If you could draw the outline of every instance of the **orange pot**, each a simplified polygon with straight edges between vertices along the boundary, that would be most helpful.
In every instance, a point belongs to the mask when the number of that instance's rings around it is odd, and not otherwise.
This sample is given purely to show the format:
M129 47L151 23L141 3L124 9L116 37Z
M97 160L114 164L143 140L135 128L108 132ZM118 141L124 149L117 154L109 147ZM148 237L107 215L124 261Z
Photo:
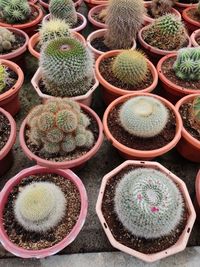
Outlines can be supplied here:
M197 10L197 7L193 6L195 7L191 6L193 7L189 7L184 10L182 14L183 19L188 30L190 34L194 31L198 30L199 28L200 30L200 22L197 21L193 19L189 16L188 17L188 12L192 10Z
M107 4L108 2L108 0L84 0L85 3L88 8L89 9L90 9L98 5Z
M181 14L182 15L183 10L189 7L196 6L199 4L194 4L190 3L192 4L183 3L176 1L175 3L175 7Z
M195 31L194 31L191 36L190 39L191 37L192 45L195 47L199 47L200 46L197 41L197 37L198 39L200 36L200 29Z

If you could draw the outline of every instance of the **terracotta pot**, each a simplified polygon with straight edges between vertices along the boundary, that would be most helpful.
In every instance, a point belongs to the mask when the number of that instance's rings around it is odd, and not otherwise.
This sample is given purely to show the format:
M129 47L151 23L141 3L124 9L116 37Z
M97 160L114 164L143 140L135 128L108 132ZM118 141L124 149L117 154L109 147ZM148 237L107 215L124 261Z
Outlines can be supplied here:
M90 9L98 5L107 4L108 2L108 0L84 0L84 2L86 5L88 9Z
M188 4L179 2L179 0L175 2L175 7L180 13L182 16L182 13L184 10L185 9L192 6L196 6L199 4Z
M16 138L16 124L14 120L10 114L4 110L5 109L0 108L0 114L1 112L4 116L5 115L9 122L11 129L9 138L7 142L4 147L0 150L0 176L1 176L8 170L9 170L12 164L13 160L12 152L12 148L15 142Z
M32 21L26 23L20 24L13 24L13 25L2 22L0 22L0 26L3 27L9 27L16 28L22 30L28 34L30 36L32 36L36 32L38 25L41 21L43 17L43 13L40 7L31 3L29 3L32 9L34 9L38 14L38 16Z
M130 161L126 161L110 172L104 176L101 185L96 206L96 212L98 216L102 226L112 246L124 252L140 259L146 262L154 262L177 253L185 249L190 235L193 227L196 216L195 211L193 206L186 186L182 179L181 179L176 176L163 166L156 162L132 161L128 160ZM177 184L179 189L182 193L189 215L187 219L187 223L177 242L173 245L169 247L169 248L153 254L145 254L135 250L123 244L116 240L109 227L109 225L104 217L102 209L102 204L104 200L105 189L107 184L112 177L115 176L125 168L131 166L138 168L150 168L158 170L165 174L173 181Z
M92 46L91 42L95 39L100 37L104 37L107 30L108 29L100 29L98 30L97 30L89 34L86 40L87 42L87 44L89 48L93 53L96 60L99 56L100 56L106 52L103 52L99 50L98 50ZM135 49L136 47L136 42L134 38L133 41L133 45L131 49Z
M200 46L197 41L197 38L200 38L200 29L195 31L194 31L191 36L190 38L193 46L195 47L199 47Z
M39 43L39 39L40 39L39 33L37 33L33 35L30 39L28 43L28 47L29 51L32 55L38 59L39 59L40 55L40 53L35 50L36 45ZM80 41L81 42L85 45L86 45L86 41L85 39L80 33L76 32L72 32L72 37L73 37Z
M111 143L118 151L123 158L128 159L150 160L158 156L160 156L166 153L176 146L181 137L182 121L180 115L173 105L170 102L163 98L159 96L147 93L140 93L138 92L136 93L122 96L110 103L105 112L103 118L103 122L104 132L107 138ZM162 147L157 149L145 151L146 150L139 150L130 148L122 144L117 140L114 137L110 131L108 125L108 116L110 112L114 109L117 104L123 103L127 100L136 96L151 96L159 100L164 103L167 107L173 111L175 117L176 123L176 132L174 137L172 141L169 142L169 143Z
M197 7L192 7L194 6L190 7L189 7L184 10L183 11L182 16L186 26L190 34L194 31L198 30L200 27L200 20L199 22L191 18L188 14L189 11L193 10L197 10Z
M36 4L38 0L30 0L28 1L34 4Z
M39 1L40 5L47 11L49 11L49 3L44 2L46 1L40 0ZM82 0L76 0L78 1L74 2L75 8L78 9L82 3L84 1Z
M4 64L3 65L8 67L15 72L18 76L18 78L14 86L4 93L0 94L0 107L1 107L7 111L13 116L19 111L20 107L19 98L18 99L19 90L21 89L24 79L24 75L22 71L18 65L8 60L2 59L0 59L0 64Z
M199 90L188 89L177 85L169 80L163 73L162 70L162 66L165 61L169 58L177 57L176 56L176 54L170 54L160 59L159 63L158 61L157 70L158 74L163 90L164 88L164 93L163 93L165 97L166 98L173 103L175 103L180 99L186 95L197 93L200 93L200 88L199 86Z
M24 152L29 159L35 161L38 165L46 167L53 169L65 169L82 167L86 162L96 154L100 147L103 141L103 127L101 121L97 115L93 110L86 106L82 104L80 104L81 108L87 113L91 115L96 121L98 125L98 127L99 135L97 140L93 147L85 154L76 159L68 161L59 162L55 162L43 159L37 156L30 151L27 146L24 137L24 135L26 124L27 119L24 120L20 128L19 136L20 144Z
M116 87L105 80L101 74L99 68L100 65L103 60L110 57L115 56L122 50L114 50L107 52L102 55L98 58L96 62L95 67L96 76L99 81L101 85L103 99L106 105L110 104L111 102L122 95L133 94L133 92L138 92L138 91L135 91L125 90L121 88ZM148 87L142 90L138 90L140 91L139 92L150 92L154 90L157 85L158 81L158 75L156 69L152 63L147 59L147 60L149 67L150 70L153 77L153 83Z
M195 185L196 197L195 196L194 204L196 212L198 222L200 223L200 169L196 177Z
M93 16L96 12L97 14L101 12L101 10L105 9L108 5L106 4L102 4L104 5L99 5L95 6L92 8L90 10L88 14L88 19L93 26L94 28L99 29L103 29L107 27L108 26L104 23L99 22L93 18Z
M54 170L38 166L36 166L29 168L25 169L20 172L15 176L8 181L2 190L0 194L0 240L5 249L11 253L18 257L25 258L42 258L56 254L71 243L72 243L79 233L83 226L86 218L88 206L88 200L86 191L84 186L82 182L77 175L70 170L62 170L58 169ZM78 190L80 195L81 207L79 216L76 223L70 233L62 240L58 243L49 248L38 250L31 250L22 248L11 242L5 230L3 223L3 212L8 198L14 187L21 182L21 180L29 176L43 173L54 173L61 176L70 181L75 185Z
M196 162L200 163L200 141L199 141L193 137L192 136L183 126L182 131L182 135L180 140L178 144L177 145L177 149L178 151L182 156L190 161ZM200 96L200 91L198 94L194 94L188 95L184 97L178 101L175 107L176 107L177 111L179 111L180 107L185 103L194 99L194 97L199 96Z

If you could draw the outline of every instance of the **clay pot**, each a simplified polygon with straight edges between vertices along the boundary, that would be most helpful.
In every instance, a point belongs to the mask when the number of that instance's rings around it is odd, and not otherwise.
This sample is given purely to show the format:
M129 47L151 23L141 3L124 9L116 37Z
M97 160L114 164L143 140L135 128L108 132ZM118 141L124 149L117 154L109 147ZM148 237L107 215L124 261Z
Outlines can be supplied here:
M198 223L200 223L200 169L196 177L195 186L196 196L194 202L194 204L196 212Z
M122 50L113 50L108 52L107 52L102 55L98 58L96 62L95 67L96 76L101 85L103 99L106 105L110 104L111 102L122 95L133 94L133 92L138 92L138 91L125 90L121 88L116 87L105 80L101 74L99 69L101 62L107 58L118 55ZM147 60L149 67L150 70L153 77L153 83L148 87L142 90L139 90L139 92L149 92L153 91L157 85L158 81L158 75L156 69L152 63L147 59Z
M191 18L188 14L189 11L193 10L197 10L197 7L189 7L185 9L182 14L183 19L188 30L188 31L190 34L194 31L198 30L200 27L200 22L197 21Z
M165 99L159 96L147 93L140 93L138 92L136 93L122 96L110 103L105 112L103 118L103 122L104 132L107 138L111 143L118 151L123 158L128 159L150 160L158 156L160 156L166 153L176 146L181 137L182 121L180 115L173 105ZM167 107L173 111L175 117L176 123L176 132L173 140L171 141L166 145L160 148L152 150L144 151L146 150L139 150L130 148L122 144L117 140L114 137L110 131L108 125L108 117L110 112L114 109L117 104L123 103L129 99L136 96L151 96L163 102L166 106Z
M48 13L49 9L49 3L44 2L46 1L40 0L39 1L40 4ZM78 0L75 2L74 3L76 10L79 8L83 1L84 0Z
M200 46L197 41L197 38L200 38L200 29L195 31L194 31L191 36L190 38L193 46L195 47L199 47Z
M175 9L176 9L180 12L181 16L184 10L185 9L189 7L194 7L198 5L199 4L188 4L179 2L179 0L175 2Z
M88 9L90 9L98 5L101 5L109 3L108 2L108 0L84 0L84 2L86 5Z
M2 244L6 250L18 257L25 258L42 258L53 255L57 253L74 241L77 236L81 230L84 224L86 218L88 205L88 200L86 191L84 186L78 176L74 174L71 170L62 170L58 169L54 170L38 166L35 166L30 168L25 169L20 172L15 176L8 181L2 190L0 194L0 239ZM3 223L3 214L6 203L9 196L15 186L20 183L22 179L32 175L42 174L45 173L53 173L59 175L72 182L76 187L80 195L81 207L79 216L76 223L70 233L62 240L58 243L49 248L38 250L31 250L22 248L11 242L5 230Z
M104 5L99 5L95 6L89 10L88 15L88 19L95 29L103 29L107 27L108 26L104 23L99 22L94 19L93 16L95 13L99 13L102 12L100 11L104 9L109 5L102 4Z

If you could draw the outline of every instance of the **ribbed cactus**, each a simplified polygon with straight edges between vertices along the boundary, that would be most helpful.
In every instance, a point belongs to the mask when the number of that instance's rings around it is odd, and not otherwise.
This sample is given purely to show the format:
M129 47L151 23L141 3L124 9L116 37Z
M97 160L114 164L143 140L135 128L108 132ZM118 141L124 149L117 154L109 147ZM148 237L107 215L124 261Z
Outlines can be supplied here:
M133 38L136 38L137 33L142 26L144 9L144 4L142 0L110 0L107 10L106 21L105 21L108 26L108 29L105 36L105 43L109 48L114 49L127 49L132 46Z
M156 18L157 18L164 15L168 13L170 13L171 10L173 6L176 1L177 0L152 0L151 8L151 12L155 19Z
M134 50L124 50L124 51L118 54L114 60L112 66L112 71L115 77L119 79L121 81L132 85L135 86L139 84L146 79L148 72L148 64L146 58L141 52Z
M31 14L31 8L27 0L0 0L0 7L1 15L2 19L8 23L14 24L18 24L28 20Z
M0 53L7 51L8 51L12 50L12 46L15 41L15 36L12 32L5 28L1 27L0 28Z
M24 228L29 231L40 232L44 232L56 226L60 222L63 217L65 213L66 207L66 200L64 194L58 186L52 183L48 182L34 182L22 188L15 201L14 206L14 211L15 217L18 223Z
M59 99L61 98L55 98L48 100L45 104L37 106L30 112L27 119L27 123L30 128L30 138L31 142L42 147L47 154L62 153L68 153L74 151L78 147L91 147L94 142L94 137L91 131L87 129L90 124L90 120L80 109L79 104L72 100L67 98Z
M184 48L179 50L177 56L177 58L173 66L173 68L177 77L181 79L191 81L191 80L195 80L200 81L200 48L198 47L194 48Z
M47 43L47 45L42 48L41 52L40 61L40 65L42 70L43 80L45 84L47 93L53 96L57 96L62 97L66 96L70 97L79 95L83 95L89 90L94 76L93 71L93 58L91 53L89 49L84 46L81 42L72 38L60 38L51 41Z
M77 15L76 10L74 4L72 0L50 0L50 4L49 7L50 13L53 17L65 20L71 27L75 25L77 22Z
M191 109L190 116L191 114L192 123L196 125L196 127L200 134L200 96L196 97L195 97L192 104Z
M146 42L152 46L164 50L177 50L182 47L187 40L186 31L183 23L178 19L176 15L171 14L167 14L167 15L162 16L155 20L154 22L147 26L147 29L143 31L143 37Z
M122 127L129 133L135 136L143 138L153 137L159 134L165 127L167 123L169 115L168 116L168 111L164 104L159 100L153 97L149 96L137 96L131 98L124 103L121 107L119 113L119 119Z
M6 81L8 77L8 74L4 66L0 64L0 94L2 92L6 85Z
M174 182L167 176L159 171L148 168L140 168L130 171L129 173L125 174L119 182L116 189L114 201L116 214L123 225L130 233L136 236L148 239L159 238L167 235L176 228L181 221L183 213L183 201L181 193Z

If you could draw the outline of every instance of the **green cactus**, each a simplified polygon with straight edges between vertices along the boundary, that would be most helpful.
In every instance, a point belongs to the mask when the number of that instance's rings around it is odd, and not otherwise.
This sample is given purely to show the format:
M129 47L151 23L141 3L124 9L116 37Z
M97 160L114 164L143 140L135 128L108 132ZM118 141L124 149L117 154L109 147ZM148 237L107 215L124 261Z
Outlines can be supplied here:
M12 50L12 46L15 41L15 36L12 32L5 28L1 27L0 28L0 53L6 52Z
M179 50L177 56L177 58L173 66L173 70L174 70L177 77L183 80L191 81L194 80L200 81L200 48L198 47L194 48L184 48Z
M160 171L149 168L138 168L124 175L117 185L114 200L116 213L120 221L127 230L132 234L139 237L147 239L159 238L168 235L171 231L175 230L179 223L181 222L183 214L183 198L176 184L166 175Z
M90 89L92 81L94 77L93 70L93 58L91 53L89 49L84 46L81 42L72 38L61 38L50 41L46 46L42 47L40 59L40 64L42 72L43 80L45 84L47 93L53 96L57 96L62 97L66 96L70 97L79 95L83 95Z
M70 27L74 26L77 22L77 15L76 10L74 4L72 0L51 0L50 3L49 7L50 13L53 17L65 20L70 26Z
M4 66L0 64L0 94L6 86L7 82L6 83L8 76L8 74L5 67Z
M119 113L119 117L120 123L124 130L125 130L132 135L143 138L153 137L159 134L165 127L167 123L169 115L167 109L163 103L159 100L153 97L149 96L137 96L131 98L124 103L121 107Z
M0 7L1 15L4 21L11 24L18 24L24 22L28 20L31 14L31 8L27 0L0 0Z
M115 77L119 79L121 81L132 85L135 86L139 84L143 81L145 81L146 78L148 74L148 64L146 58L141 52L134 50L124 50L124 51L118 54L114 60L112 66L112 71Z
M198 97L195 97L192 103L190 115L191 115L191 121L192 123L200 134L200 96L196 96Z
M55 98L48 100L45 104L37 106L30 112L27 118L27 123L30 128L30 141L35 144L41 146L47 154L51 155L57 153L68 153L74 151L78 147L86 147L90 148L94 142L94 137L91 131L87 129L90 124L89 118L80 110L80 106L74 101L70 99L66 98Z
M171 14L167 14L167 15L162 16L155 20L154 22L147 26L146 30L143 31L143 37L146 42L150 45L157 48L164 50L177 50L181 48L187 40L187 37L185 28L183 23L178 19L176 15Z
M171 10L176 1L177 0L152 0L151 8L151 12L155 19L156 18L157 18L164 15L168 13L170 13Z
M142 26L143 21L144 5L142 0L110 0L108 5L106 19L105 21L108 27L105 37L105 44L111 49L127 49L132 46L133 40L137 35L137 33Z

